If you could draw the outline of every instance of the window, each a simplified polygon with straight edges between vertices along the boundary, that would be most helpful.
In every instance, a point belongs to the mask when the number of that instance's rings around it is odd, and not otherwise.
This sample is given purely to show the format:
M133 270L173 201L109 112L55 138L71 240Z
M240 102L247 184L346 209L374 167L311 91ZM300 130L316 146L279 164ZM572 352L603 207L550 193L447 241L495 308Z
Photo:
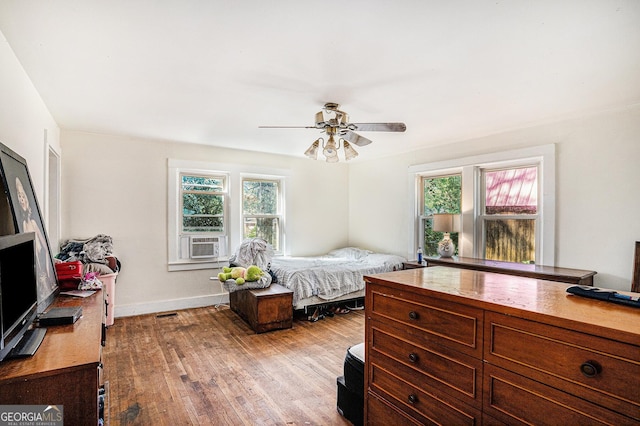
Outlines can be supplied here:
M420 245L425 256L437 256L438 242L443 239L443 233L433 231L433 213L448 213L459 214L461 210L461 174L457 174L446 176L423 176L421 179L421 230ZM458 232L450 233L450 237L453 241L456 247L458 247Z
M224 234L226 229L225 222L225 216L226 178L223 176L210 176L202 175L180 174L181 188L182 233L188 234L197 233L207 233Z
M434 242L440 241L441 236L432 232L429 216L434 213L461 213L461 229L455 241L458 255L463 256L528 263L535 263L553 266L555 262L555 145L541 146L413 166L409 167L411 191L415 196L415 210L411 212L409 253L416 253L418 246L422 246L427 257L436 254Z
M263 238L273 245L276 254L284 254L286 229L284 221L286 206L285 182L291 174L291 170L249 166L240 164L168 159L167 205L167 217L168 271L179 271L218 268L233 254L244 238L255 237Z
M536 239L538 219L538 166L501 169L481 169L482 183L482 208L478 216L483 243L479 246L483 249L483 257L487 259L505 261L527 263L535 263L536 255Z
M243 238L253 238L257 237L263 239L272 245L276 253L281 252L281 204L280 196L281 192L281 182L277 180L250 178L244 178L242 182L242 204L243 226Z

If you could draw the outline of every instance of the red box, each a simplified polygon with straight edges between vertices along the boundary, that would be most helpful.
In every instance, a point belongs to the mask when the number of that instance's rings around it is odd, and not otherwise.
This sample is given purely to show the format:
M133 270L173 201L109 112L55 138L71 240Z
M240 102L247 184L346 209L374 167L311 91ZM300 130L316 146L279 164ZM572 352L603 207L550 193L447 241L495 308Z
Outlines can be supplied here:
M59 286L61 290L77 290L82 277L83 265L80 261L57 263L55 265Z
M78 261L72 262L57 263L55 264L58 280L81 279L82 275L82 271L83 267L82 262Z

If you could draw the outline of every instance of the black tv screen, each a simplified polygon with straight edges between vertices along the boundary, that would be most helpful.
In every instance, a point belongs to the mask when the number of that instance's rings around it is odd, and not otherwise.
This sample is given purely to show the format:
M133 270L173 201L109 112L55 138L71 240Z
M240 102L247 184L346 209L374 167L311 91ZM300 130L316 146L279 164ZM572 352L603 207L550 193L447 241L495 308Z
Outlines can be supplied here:
M32 324L37 314L37 306L38 302L36 272L35 245L35 233L24 233L0 237L0 336L0 360L4 359L29 328Z

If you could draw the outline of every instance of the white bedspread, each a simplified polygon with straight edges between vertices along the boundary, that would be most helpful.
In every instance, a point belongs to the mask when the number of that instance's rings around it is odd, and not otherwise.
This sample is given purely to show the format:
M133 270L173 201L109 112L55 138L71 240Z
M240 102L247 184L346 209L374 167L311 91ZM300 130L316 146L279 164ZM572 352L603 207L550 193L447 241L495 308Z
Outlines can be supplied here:
M355 248L337 249L324 256L312 257L273 257L271 264L271 270L276 276L279 284L291 289L294 293L293 298L293 303L296 307L299 300L314 296L328 301L352 292L364 289L363 275L392 271L400 269L405 258L396 255L376 253Z

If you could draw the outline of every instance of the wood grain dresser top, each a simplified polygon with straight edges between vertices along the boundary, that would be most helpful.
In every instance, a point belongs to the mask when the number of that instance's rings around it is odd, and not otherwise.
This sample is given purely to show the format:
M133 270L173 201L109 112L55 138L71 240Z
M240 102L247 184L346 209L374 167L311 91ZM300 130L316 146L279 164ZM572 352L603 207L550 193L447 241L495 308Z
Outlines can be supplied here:
M565 290L572 285L530 278L440 266L435 267L411 269L364 276L366 281L398 288L405 286L406 290L447 300L536 321L572 329L586 333L622 341L640 346L640 309L612 303L571 295ZM619 291L625 294L634 295L634 293Z

